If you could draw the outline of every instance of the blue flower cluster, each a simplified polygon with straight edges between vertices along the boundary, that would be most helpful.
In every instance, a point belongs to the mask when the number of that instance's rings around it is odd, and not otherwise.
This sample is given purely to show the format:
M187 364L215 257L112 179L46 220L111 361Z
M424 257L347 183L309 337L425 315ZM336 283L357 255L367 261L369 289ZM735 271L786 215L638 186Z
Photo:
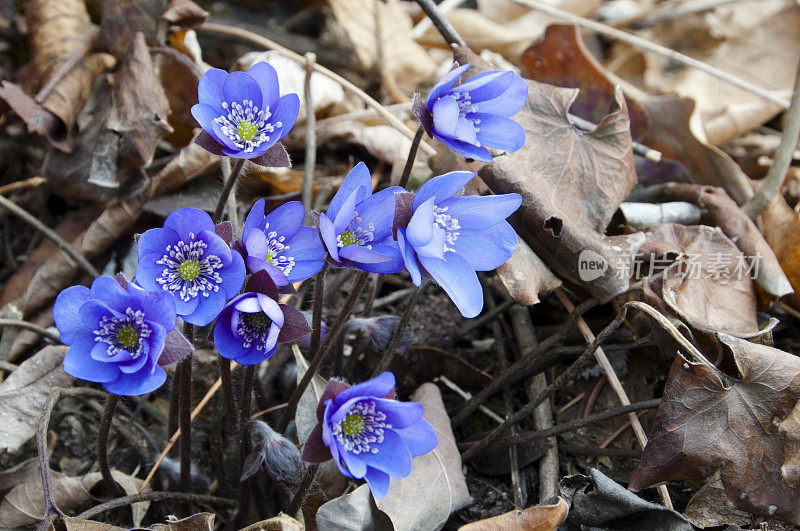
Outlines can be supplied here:
M263 198L255 203L237 240L229 223L214 224L208 213L188 207L172 212L161 227L148 230L137 241L138 263L134 280L129 283L121 276L96 278L91 287L73 286L63 291L55 301L54 318L63 342L70 346L63 363L66 373L103 385L108 392L121 395L140 395L157 389L167 378L163 367L192 353L191 345L176 328L177 318L198 327L214 323L212 338L221 356L248 365L264 361L274 353L279 343L297 340L310 332L305 315L279 301L279 292L291 292L291 284L308 279L329 265L379 273L396 273L407 269L415 286L427 277L443 287L464 317L475 317L483 308L483 294L476 272L491 270L505 263L515 251L518 238L506 219L522 204L518 193L483 197L456 195L476 174L457 170L428 180L415 194L394 186L373 193L373 181L362 161L349 172L325 212L315 213L315 227L303 226L306 211L299 201L288 202L267 214ZM316 462L333 458L345 476L365 479L377 498L387 494L390 478L409 475L412 457L431 451L437 444L436 433L423 417L422 405L393 400L394 375L386 373L352 388L333 380L318 406L319 425L305 445L305 460ZM269 65L261 62L243 73L210 69L199 82L199 100L191 111L204 130L196 142L214 153L264 163L287 160L280 142L298 119L299 99L295 93L280 97L276 71ZM508 72L487 72L457 86L456 81L469 65L454 69L432 91L420 118L427 130L447 146L471 159L492 160L486 146L513 151L525 142L525 131L509 118L523 105L528 89L520 77Z

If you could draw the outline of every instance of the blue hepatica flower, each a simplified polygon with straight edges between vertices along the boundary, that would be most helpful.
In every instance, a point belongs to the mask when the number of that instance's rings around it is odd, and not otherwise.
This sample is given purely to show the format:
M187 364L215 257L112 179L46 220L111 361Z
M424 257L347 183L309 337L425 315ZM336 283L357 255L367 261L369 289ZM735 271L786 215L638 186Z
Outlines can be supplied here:
M394 215L395 194L404 191L399 187L390 187L373 194L370 174L365 164L361 161L349 173L331 201L327 211L319 215L318 226L320 235L330 260L338 266L379 273L393 273L403 270L403 262L396 243L392 237L392 227Z
M410 214L399 214L397 219L409 219L407 223L401 222L397 229L398 242L413 283L419 287L422 276L435 280L448 294L464 317L471 318L479 314L483 306L483 292L475 271L487 271L499 267L511 257L517 246L517 235L506 219L521 206L522 198L517 193L486 196L453 196L475 176L473 172L455 171L431 179L422 185L414 197Z
M83 286L73 286L62 291L56 299L53 314L62 341L70 347L63 361L64 371L77 378L102 384L108 392L126 396L141 395L155 390L165 382L166 373L159 364L168 334L173 330L176 324L175 306L172 297L162 291L149 292L130 282L125 290L114 278L103 276L94 280L90 289Z
M268 215L264 216L265 200L260 198L254 205L245 222L242 237L242 244L247 256L246 263L251 272L267 271L276 285L280 287L307 279L319 272L323 268L326 252L315 228L302 226L305 210L301 202L294 201L283 204Z
M235 360L238 364L249 365L256 364L269 358L275 352L278 343L293 341L311 332L304 315L293 307L277 303L278 293L277 288L267 272L262 271L253 275L248 281L245 293L237 296L224 307L219 316L213 330L213 340L221 356Z
M172 212L165 221L163 228L149 229L138 239L138 264L136 272L136 281L147 290L165 290L174 296L177 313L188 323L204 326L212 321L230 298L239 293L244 281L245 269L243 260L239 253L233 252L223 238L216 234L214 225L208 213L192 208L184 208Z
M456 85L459 77L471 67L468 63L450 71L431 91L424 105L415 105L415 110L427 132L452 150L467 158L482 161L492 161L492 156L487 147L513 152L518 150L525 144L526 134L522 126L510 118L526 104L528 91L526 82L516 73L508 71L491 71L478 74L463 83Z
M204 74L199 83L198 90L199 103L192 107L191 112L207 134L218 144L215 148L207 142L197 142L210 151L236 158L254 159L264 154L289 133L296 121L299 110L299 98L297 94L280 95L277 74L273 67L263 61L254 65L246 72L236 72L228 73L220 69L211 69Z
M389 489L390 477L402 478L411 474L412 458L430 452L438 445L438 438L432 426L423 418L424 408L420 403L394 401L395 376L390 372L385 372L370 380L350 387L341 382L331 380L319 403L317 414L319 423L310 434L305 444L302 458L308 462L321 463L332 458L345 476L365 479L375 498L384 498Z

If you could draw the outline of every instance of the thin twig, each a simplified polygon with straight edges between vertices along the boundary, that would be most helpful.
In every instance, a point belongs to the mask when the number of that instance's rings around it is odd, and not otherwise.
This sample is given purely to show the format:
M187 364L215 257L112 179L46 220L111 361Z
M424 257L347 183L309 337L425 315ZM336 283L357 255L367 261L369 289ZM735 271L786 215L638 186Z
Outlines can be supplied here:
M406 188L416 157L420 142L424 133L424 129L421 124L418 127L411 144L408 156L399 181L399 187Z
M319 468L319 464L312 464L306 468L306 469L296 492L290 503L288 511L288 515L295 518L302 508L310 488L314 484Z
M798 65L790 107L786 115L783 133L780 144L775 154L774 161L766 176L761 182L759 187L755 194L741 209L751 218L755 218L768 207L779 193L796 150L800 136L800 65Z
M118 395L109 393L105 405L101 418L98 435L98 442L97 453L98 463L103 480L110 492L116 496L125 496L125 491L114 479L109 466L107 453L108 447L108 440L110 429L119 398Z
M301 56L265 37L243 29L226 25L207 22L196 29L218 34L231 36L246 40L263 47L277 51L302 65L306 60ZM314 70L339 83L346 89L351 91L386 120L388 124L396 128L410 139L413 139L414 132L375 100L353 84L345 79L315 62ZM430 155L436 154L436 150L428 144L423 142L421 148Z
M310 352L316 352L319 347L321 338L321 326L325 284L325 275L329 265L325 263L322 270L314 277L314 291L312 305L312 334L310 340Z
M515 4L522 5L576 25L584 27L613 39L624 42L635 48L656 54L691 67L708 74L718 79L775 104L785 109L789 108L789 102L772 94L768 91L700 61L665 47L595 21L558 9L538 0L509 0Z
M291 396L278 425L277 432L283 433L296 412L297 406L302 395L324 360L333 342L341 331L346 321L350 315L370 273L361 271L358 274L349 297L345 302L334 325L328 331L326 336L308 367L306 372Z
M246 163L246 159L237 159L233 166L230 174L224 184L216 205L213 218L214 223L219 223L222 219L223 212L234 185L241 173Z
M21 190L40 186L46 183L48 181L43 177L37 176L22 181L18 181L7 184L0 187L0 195L4 195Z
M316 116L312 93L311 81L316 61L316 55L310 52L305 54L305 63L306 71L304 83L304 92L306 115L306 140L304 170L302 186L302 202L305 209L305 218L307 223L311 218L313 186L313 182L316 160Z
M75 519L88 519L109 510L134 504L135 503L151 501L174 500L191 502L200 505L212 505L226 507L234 507L237 503L233 500L213 496L193 494L178 492L168 492L156 491L130 495L110 500L85 511L77 515Z
M417 289L416 288L408 299L400 321L388 345L384 350L376 367L371 376L374 377L388 370L395 355L398 347L408 325L414 309L421 294L428 281L424 281Z
M50 331L36 324L27 321L16 319L10 319L0 318L0 327L17 327L35 332L58 343L61 343L59 334Z
M447 43L450 45L456 44L457 45L466 46L466 43L451 24L442 14L437 5L431 0L416 0L423 11L431 20L434 25Z
M51 240L63 251L79 265L83 270L93 278L101 275L88 260L82 255L68 242L32 215L12 201L0 194L0 205L8 210L35 228Z

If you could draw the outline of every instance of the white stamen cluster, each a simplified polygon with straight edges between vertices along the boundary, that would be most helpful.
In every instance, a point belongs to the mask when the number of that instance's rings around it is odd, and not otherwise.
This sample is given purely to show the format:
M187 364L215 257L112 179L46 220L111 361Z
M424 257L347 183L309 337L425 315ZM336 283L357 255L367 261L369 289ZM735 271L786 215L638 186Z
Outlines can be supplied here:
M215 254L205 256L205 251L208 246L203 240L195 240L195 233L189 233L189 243L181 240L174 245L168 245L165 254L155 263L165 266L160 276L155 279L164 290L172 292L186 302L200 294L204 297L208 297L211 292L218 292L222 279L218 272L223 266L222 259ZM188 278L184 273L187 262L193 262L195 266L192 278Z
M370 452L374 454L378 454L379 448L373 445L382 443L384 439L384 430L392 428L391 424L385 422L386 414L376 410L376 403L371 400L362 400L353 405L343 420L332 424L331 431L344 449L355 454Z
M479 112L477 106L472 104L471 99L471 95L467 92L454 92L450 95L457 101L459 108L459 116L467 119L474 127L476 134L480 132L479 124L482 123L480 119L468 116L468 114ZM480 142L476 140L475 144L477 147L481 147Z
M265 348L272 322L266 314L262 313L252 313L238 312L238 322L236 325L236 332L242 340L242 346L247 349L254 345L258 351L264 350Z
M362 227L363 218L359 216L358 212L354 210L353 218L347 229L337 236L337 246L340 248L353 244L364 246L368 249L372 250L372 246L368 243L374 241L374 232L375 228L373 222Z
M445 213L448 209L448 207L440 207L436 206L434 209L434 223L439 227L445 231L445 241L444 252L453 252L456 250L452 247L460 234L458 231L461 228L458 219L450 215Z
M222 102L222 107L227 111L227 115L221 115L213 121L220 126L221 131L239 148L249 153L262 144L271 140L269 134L282 127L282 122L268 123L269 119L272 115L268 106L263 109L259 109L252 100L245 99L241 102ZM243 135L240 127L244 122L247 126L246 131L255 131L251 134Z
M288 277L295 264L295 259L291 256L287 256L283 253L289 252L290 246L284 243L286 236L278 236L277 231L271 231L266 233L266 235L268 241L266 261L278 268ZM267 223L264 229L265 233L269 228L269 223Z
M136 359L143 353L145 345L143 339L150 337L152 330L144 321L144 312L140 310L134 310L128 306L123 317L104 316L99 324L99 329L93 331L95 342L103 342L108 344L107 354L112 357L122 353L128 353L132 359ZM127 333L127 338L134 339L136 345L128 346L121 343L120 332L124 327L129 327L123 333Z

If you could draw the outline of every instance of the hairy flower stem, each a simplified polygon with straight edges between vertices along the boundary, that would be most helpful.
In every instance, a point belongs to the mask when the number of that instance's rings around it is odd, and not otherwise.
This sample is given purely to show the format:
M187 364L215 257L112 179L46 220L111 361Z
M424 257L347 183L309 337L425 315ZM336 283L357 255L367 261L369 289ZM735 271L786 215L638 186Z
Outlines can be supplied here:
M424 279L422 283L418 288L412 292L407 301L405 309L399 324L386 348L382 354L380 360L372 374L372 378L388 370L393 359L396 353L397 349L409 322L413 311L421 294L427 283Z
M179 491L188 493L191 489L191 415L192 405L191 401L192 395L192 356L190 355L180 361L177 370L179 390L179 426L181 431L180 448L180 462ZM193 343L194 327L191 323L184 323L184 334L191 344ZM187 502L186 511L191 511Z
M256 365L248 365L245 370L244 378L241 391L241 409L237 418L237 432L239 454L238 463L239 477L241 477L243 472L244 461L249 452L250 447L246 431L247 431L246 424L249 419L251 412L252 397ZM251 488L250 482L252 478L241 483L239 498L240 503L239 508L239 513L237 519L239 523L243 524L246 520L249 507Z
M98 435L98 445L97 452L98 462L102 477L107 487L112 494L117 497L126 495L125 491L113 478L108 462L107 446L110 429L119 398L118 395L109 394L106 401L104 410L102 415Z
M300 484L289 506L288 515L295 518L302 508L311 486L314 484L319 468L319 464L312 464L306 468Z
M314 287L312 317L312 333L310 341L310 352L316 352L319 347L321 338L321 324L324 294L325 280L325 275L329 265L326 263L323 268L314 278Z
M237 159L233 166L230 175L225 182L217 202L213 218L215 224L221 221L223 212L228 198L235 183L241 173L247 159Z
M424 129L421 125L419 125L412 141L407 160L403 169L399 184L400 187L405 188L408 182L416 157L421 140L424 133Z
M436 28L448 44L456 44L466 46L465 42L452 25L444 16L437 5L433 0L416 0L417 4L421 7L424 13L429 17Z
M167 427L167 440L178 430L179 424L180 393L179 388L179 372L176 366L176 370L171 380ZM177 452L177 448L173 447L169 454L174 457Z
M297 406L302 395L323 362L334 341L341 331L346 321L350 315L369 276L369 272L359 272L351 293L340 312L335 323L330 329L311 362L308 369L290 398L278 425L277 432L283 433L296 412Z

